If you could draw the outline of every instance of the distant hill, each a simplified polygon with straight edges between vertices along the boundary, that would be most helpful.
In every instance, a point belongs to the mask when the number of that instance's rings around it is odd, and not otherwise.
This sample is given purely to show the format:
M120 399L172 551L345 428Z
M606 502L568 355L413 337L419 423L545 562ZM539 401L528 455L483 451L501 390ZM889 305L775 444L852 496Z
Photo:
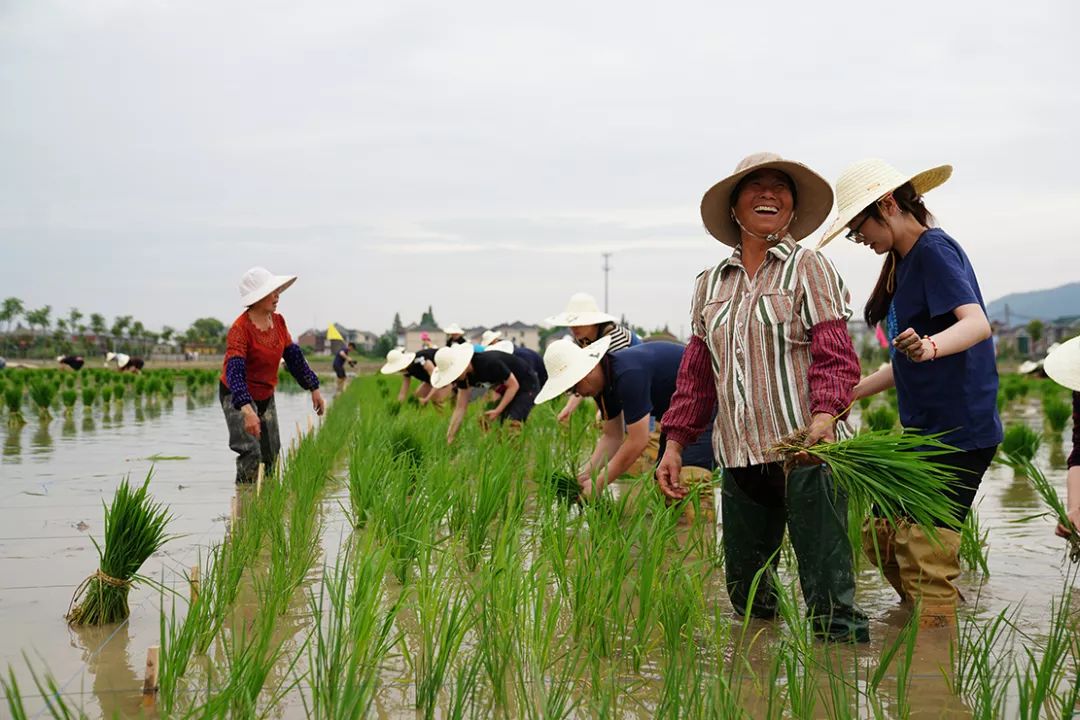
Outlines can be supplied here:
M1011 325L1019 325L1036 318L1045 321L1052 321L1060 318L1080 316L1080 281L1054 288L1010 294L990 302L986 307L991 320L1005 321L1005 305L1009 306Z

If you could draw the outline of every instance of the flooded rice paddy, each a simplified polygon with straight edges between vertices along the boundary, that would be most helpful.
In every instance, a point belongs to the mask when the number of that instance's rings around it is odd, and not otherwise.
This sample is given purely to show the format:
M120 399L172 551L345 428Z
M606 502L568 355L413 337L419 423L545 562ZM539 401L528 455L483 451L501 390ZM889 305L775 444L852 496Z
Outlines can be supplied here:
M31 717L47 717L24 658L52 674L64 699L91 717L157 715L143 706L143 669L147 648L161 644L162 593L143 584L131 592L131 620L114 627L71 629L63 619L73 590L98 564L92 537L102 537L103 506L124 474L140 481L152 467L151 493L172 510L171 541L141 571L177 594L176 607L182 616L192 566L205 563L209 547L225 538L233 495L233 460L216 394L205 393L148 406L124 403L122 409L77 411L45 422L31 415L23 428L1 427L0 491L0 665L13 668ZM649 630L644 655L633 662L624 637L604 662L589 662L566 649L575 643L555 642L560 651L530 677L552 682L540 704L526 708L528 674L514 680L525 660L520 652L499 689L499 672L482 664L499 654L477 650L497 636L476 607L478 620L464 632L447 676L434 688L434 708L419 710L419 665L437 659L437 650L424 654L434 624L443 630L445 619L423 603L423 568L413 559L404 590L387 564L380 601L383 612L405 595L408 599L393 613L394 642L380 658L369 716L394 717L544 716L554 706L573 716L643 717L717 715L719 705L681 707L669 697L673 660ZM823 653L819 644L809 649L830 672L809 679L814 702L793 703L796 674L776 667L776 645L792 644L781 621L743 623L731 613L719 570L700 573L704 616L716 619L689 636L716 649L717 676L688 673L685 682L714 684L726 675L747 717L967 717L980 713L977 704L954 693L948 630L921 634L903 680L892 669L881 685L882 702L876 707L860 699L880 658L903 628L908 615L877 571L861 563L857 600L872 618L872 644ZM1007 608L1019 642L1036 648L1051 630L1051 601L1073 603L1063 542L1054 537L1042 504L1027 481L996 465L984 480L976 505L980 527L988 536L989 577L969 569L959 581L966 599L964 629L985 627ZM352 540L357 500L349 481L349 453L344 447L318 505L318 556L284 611L275 634L285 649L264 687L281 689L281 699L259 701L267 717L299 718L314 715L312 667L319 664L311 631L332 626L330 619L313 620L312 602L321 592L324 567L333 572L347 548L361 555L374 533L374 520ZM386 396L371 391L360 404L358 432L371 432L407 416L414 427L428 428L433 448L441 440L447 416L407 409L390 418ZM306 427L312 414L308 394L283 392L277 398L284 448ZM603 639L595 628L569 629L584 618L567 599L556 634L588 639L586 655L594 655ZM242 586L230 632L254 624L260 611L258 584ZM1064 497L1063 443L1048 442L1036 459ZM628 605L611 606L631 619L593 617L631 636L644 599L636 594ZM523 441L558 445L555 424L538 410ZM1017 401L1004 416L1044 431L1037 399ZM485 529L477 544L480 567L495 560L493 530ZM537 567L540 546L556 540L546 535L528 546L515 567ZM553 705L554 679L571 663L564 706ZM455 499L447 497L448 534L470 532L467 522L455 519ZM687 551L695 572L708 565L704 544ZM522 442L465 432L463 444ZM446 457L457 465L481 462L470 447ZM849 678L848 695L827 683L828 674ZM1025 701L1010 689L1005 706L1011 716ZM524 616L533 611L524 595L508 605ZM505 625L515 637L522 628L538 633L536 622ZM636 556L626 569L632 583L644 561ZM693 546L689 530L678 529L677 543ZM475 682L472 705L457 688ZM778 684L787 698L779 708L771 706ZM527 522L521 528L537 538L545 531ZM731 638L704 640L706 633L731 632ZM240 507L252 499L247 488L240 490ZM656 627L671 626L658 608ZM561 554L584 562L569 546ZM531 492L527 517L536 515ZM164 610L169 613L174 601L165 595ZM1001 665L1001 674L1013 673L1014 665ZM784 580L794 578L785 560ZM510 705L494 702L506 693ZM1070 665L1066 685L1076 673Z

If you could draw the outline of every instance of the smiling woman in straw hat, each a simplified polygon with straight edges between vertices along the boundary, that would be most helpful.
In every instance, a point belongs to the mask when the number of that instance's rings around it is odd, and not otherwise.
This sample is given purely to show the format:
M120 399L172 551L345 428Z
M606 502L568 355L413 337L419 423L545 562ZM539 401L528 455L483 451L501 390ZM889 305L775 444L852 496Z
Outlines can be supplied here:
M512 426L519 426L526 421L531 412L539 385L535 374L526 363L512 354L494 351L477 353L469 342L439 349L435 356L435 366L431 376L431 385L437 389L453 386L457 397L447 433L447 443L452 443L459 429L471 398L471 389L477 387L506 385L497 407L483 413L487 420L511 421Z
M679 481L682 448L691 445L715 415L713 446L723 470L721 502L726 586L736 611L759 617L775 617L778 603L771 571L764 574L755 595L752 591L760 570L776 565L786 523L797 558L808 613L816 634L827 639L865 641L869 639L867 617L855 606L852 552L847 533L847 498L835 488L826 466L801 466L788 473L772 448L796 430L807 429L808 444L848 433L840 418L851 402L851 391L859 376L859 362L847 331L848 295L841 278L825 256L796 244L824 222L833 204L829 184L807 166L766 152L742 159L733 173L706 192L701 204L702 219L711 236L734 249L731 256L697 276L691 315L693 335L682 359L676 392L662 421L668 444L656 475L664 494L677 499L686 493Z
M593 296L582 291L571 296L564 311L559 314L546 319L545 323L551 326L569 328L574 341L580 347L585 347L603 337L611 338L609 352L616 352L628 347L641 344L642 340L630 329L620 326L616 317L600 310ZM582 396L572 394L563 409L557 415L559 422L566 422L582 401Z
M1049 378L1072 391L1073 414L1072 449L1067 462L1067 506L1068 515L1074 526L1080 527L1080 337L1076 337L1061 344L1048 354L1043 364L1043 368ZM1060 525L1056 529L1057 534L1062 537L1069 537L1068 530Z
M958 506L956 522L962 525L1003 434L996 406L998 379L990 328L977 278L965 252L955 240L936 226L921 196L946 181L952 173L948 164L915 175L903 174L882 160L872 159L858 162L843 172L837 182L838 217L823 237L822 246L847 228L846 238L886 256L880 277L865 307L864 318L871 327L885 322L887 336L893 340L891 363L857 383L855 398L866 397L895 386L902 425L928 433L944 433L942 440L960 450L935 459L956 468L951 487ZM921 599L921 625L953 625L959 593L953 581L960 573L958 557L960 534L951 528L938 528L932 540L921 526L902 525L897 529L882 519L869 521L863 531L868 555L876 562L904 600Z
M280 451L280 439L274 399L279 363L283 358L290 373L304 389L311 391L313 407L320 416L325 410L318 379L307 363L300 348L292 340L283 317L275 312L282 292L295 282L296 276L276 276L264 268L254 267L242 276L239 288L242 304L247 308L233 323L227 335L227 346L220 382L219 395L229 431L231 448L236 454L236 483L255 482L260 462L270 472Z

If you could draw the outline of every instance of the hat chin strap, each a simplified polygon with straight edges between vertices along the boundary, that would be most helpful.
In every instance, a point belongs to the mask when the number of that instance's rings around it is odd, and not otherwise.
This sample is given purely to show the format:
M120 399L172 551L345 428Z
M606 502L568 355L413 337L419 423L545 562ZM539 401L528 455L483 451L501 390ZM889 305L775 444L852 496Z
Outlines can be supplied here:
M747 229L739 220L733 209L731 213L732 218L742 231L752 236L770 243L776 243L783 239L786 235L788 229L796 218L796 213L792 212L790 218L778 232L765 235L761 235Z

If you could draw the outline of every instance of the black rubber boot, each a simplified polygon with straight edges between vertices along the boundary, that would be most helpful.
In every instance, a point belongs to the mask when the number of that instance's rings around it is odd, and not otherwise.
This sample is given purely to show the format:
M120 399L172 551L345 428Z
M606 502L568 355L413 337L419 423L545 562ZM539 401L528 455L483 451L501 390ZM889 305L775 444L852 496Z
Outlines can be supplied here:
M830 641L869 642L868 617L854 603L855 588L852 549L847 530L847 496L835 488L830 472L824 465L797 467L789 473L787 480L787 518L791 541L798 561L800 581L807 607L807 612L817 636Z

